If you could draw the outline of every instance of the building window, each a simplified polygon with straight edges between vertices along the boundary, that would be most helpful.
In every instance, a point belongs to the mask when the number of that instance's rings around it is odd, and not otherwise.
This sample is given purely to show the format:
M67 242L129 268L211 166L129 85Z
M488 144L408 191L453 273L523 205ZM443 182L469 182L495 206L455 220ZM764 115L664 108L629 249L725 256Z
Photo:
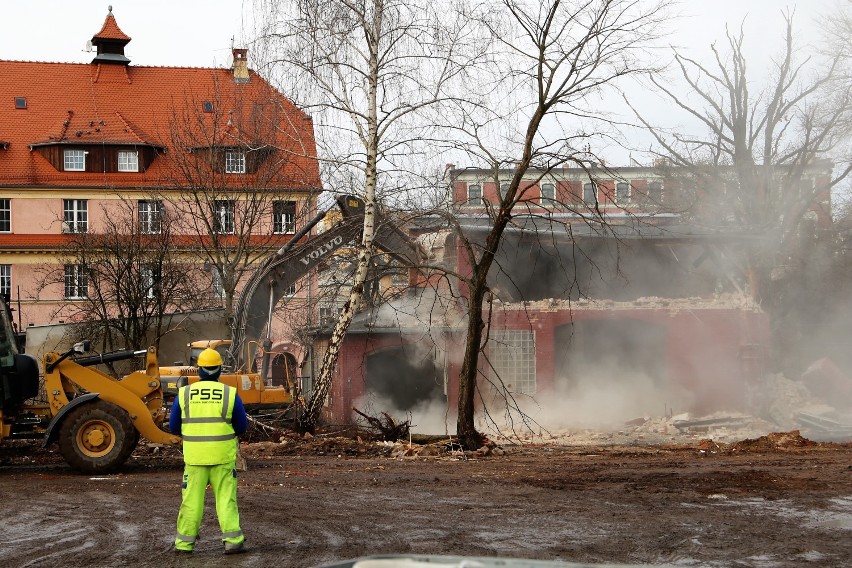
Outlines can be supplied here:
M225 291L223 283L222 278L219 271L214 267L211 272L212 274L212 294L214 298L220 299L224 299L225 295Z
M618 182L616 185L616 203L620 205L626 205L630 203L631 192L630 191L630 184L626 182Z
M409 275L407 271L395 270L391 274L391 284L396 287L404 287L409 285Z
M66 149L64 152L64 171L85 171L85 159L86 151L79 149Z
M284 292L284 296L287 297L291 297L295 295L296 293L296 284L292 284L286 288Z
M234 202L230 201L218 200L214 202L213 228L214 232L222 234L233 234L235 230L235 221Z
M64 297L67 299L73 299L86 298L88 294L88 271L83 265L64 265Z
M138 159L138 151L118 151L118 172L139 172Z
M0 199L0 232L5 233L11 233L11 199Z
M541 185L541 201L542 205L555 201L555 188L554 184L550 183L546 183Z
M138 203L138 211L139 231L143 234L159 234L161 231L161 221L162 203L157 200L140 200Z
M662 199L662 191L663 187L661 182L657 181L648 183L648 194L649 200L653 203L659 204Z
M225 173L232 173L241 174L246 172L246 157L245 152L232 150L230 150L225 152Z
M62 233L83 233L87 232L87 200L77 199L63 199L63 220Z
M495 330L493 338L489 344L490 360L495 380L499 379L507 390L513 393L532 395L536 393L535 336L533 331L527 330Z
M289 234L295 232L295 223L296 203L292 201L275 201L273 204L273 233L278 234Z
M583 185L583 198L584 202L590 204L598 202L597 193L597 184L589 182Z
M501 183L499 186L499 196L501 200L505 197L509 189L509 183Z
M476 184L471 185L469 184L467 188L468 190L468 197L467 204L473 206L477 206L482 205L482 189L480 185Z
M319 311L319 325L322 327L329 327L335 324L339 316L342 312L343 308L334 304L329 304L320 306Z
M18 109L26 109L27 107L27 101L26 97L15 97L15 108Z
M162 273L159 267L143 266L141 269L141 285L142 291L145 297L151 299L156 298L159 294Z
M10 264L0 264L0 294L7 300L11 298L11 270L12 268Z

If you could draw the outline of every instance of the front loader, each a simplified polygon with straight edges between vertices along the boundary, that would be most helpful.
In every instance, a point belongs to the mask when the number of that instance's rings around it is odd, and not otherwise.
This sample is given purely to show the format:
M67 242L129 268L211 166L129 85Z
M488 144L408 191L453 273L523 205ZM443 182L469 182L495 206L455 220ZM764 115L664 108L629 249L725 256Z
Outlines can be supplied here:
M141 436L153 442L164 444L177 444L181 438L160 429L168 413L163 401L156 350L152 347L145 351L125 351L72 359L67 356L75 351L87 351L87 341L64 354L49 353L44 356L45 373L44 384L50 421L47 428L44 442L45 446L58 442L61 455L74 469L90 473L110 470L124 463L135 448ZM92 367L97 364L131 358L146 354L146 368L116 379Z
M6 439L43 439L45 447L58 441L60 453L72 468L85 473L98 473L112 470L126 461L142 436L151 441L163 444L178 444L181 439L161 429L166 416L155 348L144 351L125 351L93 356L79 356L90 348L87 341L79 343L66 353L49 353L44 356L44 380L40 382L38 364L33 357L20 353L4 301L0 301L0 340L0 442ZM143 354L147 356L145 371L136 371L120 379L116 379L92 367L97 364L132 358ZM31 402L38 396L42 385L45 402Z

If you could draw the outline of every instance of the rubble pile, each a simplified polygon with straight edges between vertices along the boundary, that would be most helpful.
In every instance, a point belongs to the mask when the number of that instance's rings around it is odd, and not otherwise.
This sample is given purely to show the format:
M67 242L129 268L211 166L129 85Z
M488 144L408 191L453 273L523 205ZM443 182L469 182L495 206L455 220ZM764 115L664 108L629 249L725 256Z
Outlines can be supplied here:
M737 293L723 293L707 297L670 298L653 296L643 297L628 301L619 301L608 299L599 299L581 298L574 300L569 300L550 298L537 301L517 302L501 302L501 309L536 310L546 312L550 311L583 309L590 310L660 309L674 310L687 309L729 309L759 311L760 308L749 295Z

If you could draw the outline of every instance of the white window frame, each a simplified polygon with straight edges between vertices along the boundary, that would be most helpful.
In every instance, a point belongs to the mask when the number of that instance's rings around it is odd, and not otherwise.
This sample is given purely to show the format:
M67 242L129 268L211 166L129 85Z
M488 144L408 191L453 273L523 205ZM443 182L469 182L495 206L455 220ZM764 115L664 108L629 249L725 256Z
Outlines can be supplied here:
M483 205L482 184L467 184L467 205L472 206L479 206ZM472 191L475 187L477 191Z
M137 205L139 229L141 234L160 234L162 230L161 222L162 216L162 202L158 200L139 200Z
M343 306L335 303L328 304L323 304L319 306L318 316L319 318L319 325L323 327L330 327L336 322L343 310Z
M83 299L88 297L88 272L85 266L78 264L69 264L64 266L64 299Z
M140 270L140 279L144 296L149 299L153 299L156 298L159 290L159 284L161 280L161 273L158 268L151 266L143 266Z
M242 174L246 173L246 152L239 150L227 150L225 153L225 173L236 174Z
M296 295L297 289L296 285L295 283L288 286L288 288L284 290L284 294L282 294L286 297L292 297Z
M273 201L273 234L290 234L295 233L296 201Z
M63 216L62 233L86 233L88 229L88 207L87 200L83 199L63 199Z
M632 193L632 185L630 182L622 181L615 181L615 200L618 205L628 205L631 203ZM626 186L627 191L624 200L619 193L622 186Z
M534 330L521 330L491 330L492 337L489 341L489 360L491 364L491 372L494 379L499 379L511 393L535 395L537 390L536 377L536 343Z
M650 180L647 185L647 193L649 201L653 204L659 204L663 201L664 184L659 180ZM658 189L653 190L657 195L655 196L652 194L652 186L658 186Z
M212 297L221 300L225 298L225 292L224 287L221 276L219 272L216 267L212 267L211 271L212 277L212 282L211 287L212 293Z
M586 203L599 203L598 196L599 188L598 184L592 181L584 182L582 188L583 201ZM592 199L587 198L587 191L593 191ZM591 186L591 188L588 187Z
M0 264L0 295L4 295L5 298L11 298L11 294L12 286L11 282L12 276L12 265L8 264Z
M542 183L540 186L540 199L541 205L549 204L553 204L556 198L556 194L555 183ZM550 195L546 195L545 187L551 188L546 192Z
M118 161L117 166L119 172L138 172L139 170L138 151L119 150L118 153Z
M86 168L86 159L87 151L80 149L65 149L63 152L63 171L85 172Z
M235 234L235 202L228 200L216 200L214 203L214 223L213 230L218 234Z
M11 233L11 199L7 198L2 198L0 201L0 233Z

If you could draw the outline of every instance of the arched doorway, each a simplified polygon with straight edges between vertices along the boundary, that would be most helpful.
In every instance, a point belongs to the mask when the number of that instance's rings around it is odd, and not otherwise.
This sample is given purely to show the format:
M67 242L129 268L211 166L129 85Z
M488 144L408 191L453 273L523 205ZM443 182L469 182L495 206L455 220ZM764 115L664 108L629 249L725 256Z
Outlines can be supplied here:
M270 365L270 374L271 386L286 386L292 389L293 386L297 385L297 379L296 370L297 366L295 357L289 352L277 353L273 358Z

